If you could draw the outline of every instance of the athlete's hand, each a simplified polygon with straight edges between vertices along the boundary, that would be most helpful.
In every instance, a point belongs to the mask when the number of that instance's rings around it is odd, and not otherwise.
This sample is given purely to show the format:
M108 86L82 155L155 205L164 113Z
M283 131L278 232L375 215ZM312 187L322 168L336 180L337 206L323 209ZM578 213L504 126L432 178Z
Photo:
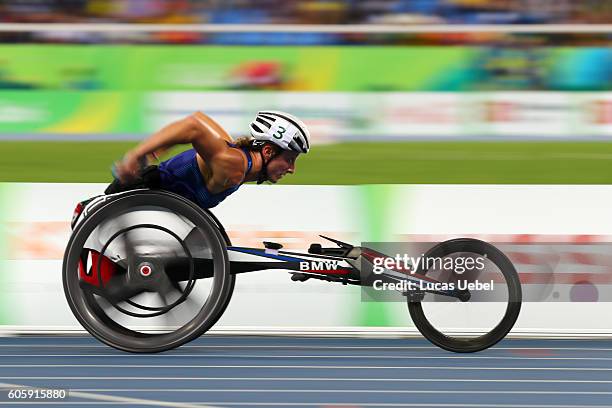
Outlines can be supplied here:
M142 159L132 152L128 152L121 161L115 162L113 169L113 174L119 181L123 183L127 182L132 181L138 177L139 173L142 168Z

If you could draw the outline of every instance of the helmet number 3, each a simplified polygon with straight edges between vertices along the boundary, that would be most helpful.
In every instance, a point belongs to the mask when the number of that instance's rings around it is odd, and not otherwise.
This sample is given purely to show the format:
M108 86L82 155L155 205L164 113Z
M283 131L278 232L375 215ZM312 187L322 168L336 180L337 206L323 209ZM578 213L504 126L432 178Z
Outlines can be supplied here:
M278 126L278 128L277 132L274 133L273 136L276 139L281 139L283 138L283 134L286 132L286 128L282 126Z

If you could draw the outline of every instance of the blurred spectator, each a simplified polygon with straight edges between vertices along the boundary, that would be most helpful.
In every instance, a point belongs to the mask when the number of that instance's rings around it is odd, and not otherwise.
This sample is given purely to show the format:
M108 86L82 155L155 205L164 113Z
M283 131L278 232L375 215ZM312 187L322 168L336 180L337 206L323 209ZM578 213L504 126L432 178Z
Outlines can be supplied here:
M207 24L394 24L398 25L419 24L542 24L612 23L612 0L330 0L57 0L0 0L0 22L106 23ZM95 33L76 32L52 33L0 33L0 41L28 41L61 42L195 43L267 45L386 44L481 42L484 34L459 34L433 35L398 34L268 33L241 33L129 32L115 32ZM610 34L578 37L581 42L593 38L601 43L610 40Z
M612 23L612 2L608 0L583 0L578 2L569 0L298 0L289 2L280 0L74 0L5 0L0 3L0 21L29 22L65 22L80 21L85 22L108 21L124 22L223 23L249 24L276 23L341 24L367 23L384 17L391 18L399 13L413 16L414 21L427 21L431 18L450 23Z

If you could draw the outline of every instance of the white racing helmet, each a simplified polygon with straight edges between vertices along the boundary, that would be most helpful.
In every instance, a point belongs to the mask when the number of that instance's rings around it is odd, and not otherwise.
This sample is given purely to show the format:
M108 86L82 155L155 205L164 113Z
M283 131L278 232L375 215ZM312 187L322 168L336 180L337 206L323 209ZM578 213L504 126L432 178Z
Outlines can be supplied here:
M285 150L294 151L300 153L308 153L310 146L310 135L304 123L294 116L280 111L259 111L255 119L250 125L250 133L255 140L255 144L270 142L275 144Z

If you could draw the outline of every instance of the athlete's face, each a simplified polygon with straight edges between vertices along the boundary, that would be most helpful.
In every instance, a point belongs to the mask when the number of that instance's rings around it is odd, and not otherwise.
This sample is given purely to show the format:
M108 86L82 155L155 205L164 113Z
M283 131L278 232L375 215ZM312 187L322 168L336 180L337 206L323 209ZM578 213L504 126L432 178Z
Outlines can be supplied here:
M298 153L290 151L284 151L277 156L272 159L268 164L267 169L268 177L271 182L275 183L283 177L286 173L293 174L295 171L295 163L297 159Z

